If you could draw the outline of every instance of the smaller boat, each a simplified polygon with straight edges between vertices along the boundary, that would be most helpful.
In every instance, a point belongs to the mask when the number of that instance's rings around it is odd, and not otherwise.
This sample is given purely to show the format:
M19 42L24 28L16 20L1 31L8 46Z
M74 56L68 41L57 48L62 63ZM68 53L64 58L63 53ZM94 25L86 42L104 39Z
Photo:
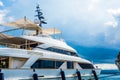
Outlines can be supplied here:
M120 70L120 51L117 57L117 60L115 60L115 64L116 64L119 70Z

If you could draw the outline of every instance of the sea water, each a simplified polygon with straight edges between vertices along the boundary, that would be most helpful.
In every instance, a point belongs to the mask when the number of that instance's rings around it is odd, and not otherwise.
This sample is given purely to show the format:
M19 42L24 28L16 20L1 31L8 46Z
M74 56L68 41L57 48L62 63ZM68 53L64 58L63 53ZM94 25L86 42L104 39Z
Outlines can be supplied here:
M98 76L99 80L120 80L120 71L118 70L102 70L100 75Z
M117 75L117 76L111 76L111 74L107 74L107 75L101 75L104 76L104 78L99 78L99 80L120 80L120 75L119 76ZM109 76L108 78L107 76ZM111 76L111 77L110 76Z

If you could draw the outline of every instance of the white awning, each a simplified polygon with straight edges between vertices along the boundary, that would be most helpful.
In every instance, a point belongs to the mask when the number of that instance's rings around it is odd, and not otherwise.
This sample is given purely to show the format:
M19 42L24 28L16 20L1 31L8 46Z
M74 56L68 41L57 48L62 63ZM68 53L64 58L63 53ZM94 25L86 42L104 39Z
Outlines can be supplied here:
M26 18L23 18L13 22L11 22L5 23L0 25L4 26L8 26L18 28L22 28L30 30L37 30L41 31L41 28L37 25L33 23L33 22L29 20L25 17Z
M61 31L55 28L49 28L45 29L42 29L42 33L45 34L51 35L56 34L60 34L61 32Z
M11 36L4 34L0 33L0 45L11 44L21 45L25 45L26 44L26 40L29 42L27 42L28 44L32 43L36 42L36 43L38 42L30 40L19 37Z
M10 36L0 33L0 40L11 38L13 37L11 36Z

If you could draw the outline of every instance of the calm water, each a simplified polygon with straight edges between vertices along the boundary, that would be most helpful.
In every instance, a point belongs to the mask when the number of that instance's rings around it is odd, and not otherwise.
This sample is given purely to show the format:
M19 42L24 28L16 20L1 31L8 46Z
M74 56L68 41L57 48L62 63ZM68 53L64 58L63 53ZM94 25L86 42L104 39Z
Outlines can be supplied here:
M120 75L115 75L117 76L110 74L106 74L108 75L103 74L105 75L101 75L99 78L99 80L120 80ZM101 78L101 76L102 76L102 77Z
M116 70L106 70L102 71L100 77L99 75L99 80L120 80L120 71Z

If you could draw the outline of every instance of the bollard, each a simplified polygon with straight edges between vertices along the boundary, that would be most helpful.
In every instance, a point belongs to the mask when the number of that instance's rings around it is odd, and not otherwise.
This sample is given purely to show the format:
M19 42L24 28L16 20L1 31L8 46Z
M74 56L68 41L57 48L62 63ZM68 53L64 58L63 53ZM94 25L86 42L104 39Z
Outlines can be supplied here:
M95 70L92 70L93 76L94 74L94 79L97 80L98 80L98 78Z
M33 80L38 80L38 75L35 73L33 75ZM33 72L35 72L35 68L34 70L33 68Z
M78 80L82 80L81 74L79 70L78 72L78 68L76 72L78 79Z
M1 71L1 68L0 70L0 80L4 80L4 75Z
M66 80L64 70L63 72L62 68L60 72L62 80Z

